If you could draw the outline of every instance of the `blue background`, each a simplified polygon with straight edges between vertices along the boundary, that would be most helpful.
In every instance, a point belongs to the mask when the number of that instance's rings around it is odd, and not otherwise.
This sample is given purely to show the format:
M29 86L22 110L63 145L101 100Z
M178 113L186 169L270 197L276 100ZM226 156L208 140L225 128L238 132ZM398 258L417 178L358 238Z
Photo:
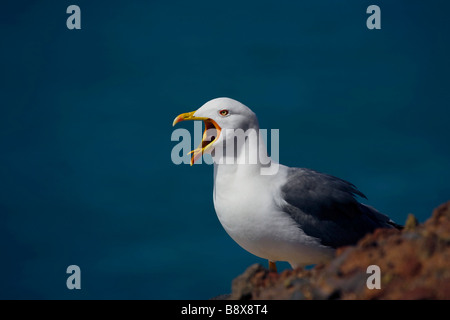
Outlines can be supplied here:
M231 280L254 262L267 263L243 250L229 238L216 218L212 200L213 167L209 165L173 165L170 155L176 143L171 140L173 118L182 112L193 111L212 98L227 96L241 101L257 113L262 128L280 129L280 162L287 165L313 168L349 180L368 196L369 203L402 224L409 212L424 222L434 208L449 199L450 164L449 131L449 1L441 1L177 1L18 1L2 1L0 11L0 298L14 299L206 299L230 291ZM66 8L73 3L81 6L81 30L66 29ZM81 266L81 290L66 289L66 267L72 264ZM381 7L381 30L366 29L367 7L375 3ZM193 122L178 125L192 131Z

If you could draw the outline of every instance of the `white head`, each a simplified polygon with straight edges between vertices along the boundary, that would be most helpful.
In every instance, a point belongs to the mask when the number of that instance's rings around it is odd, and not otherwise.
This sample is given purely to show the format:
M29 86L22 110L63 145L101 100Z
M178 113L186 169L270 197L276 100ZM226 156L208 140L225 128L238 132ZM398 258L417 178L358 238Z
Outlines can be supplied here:
M198 148L192 151L191 165L205 152L209 153L218 147L225 146L227 140L236 138L234 134L226 134L230 132L235 133L238 128L241 132L246 132L250 129L259 130L258 121L256 115L247 107L238 101L228 98L217 98L207 102L197 110L192 112L181 114L175 118L173 125L179 122L187 120L203 120L205 124L205 129L201 143Z
M223 129L243 129L244 131L250 128L259 129L257 118L253 111L243 104L230 98L217 98L207 102L194 113L194 117L202 117L212 119Z

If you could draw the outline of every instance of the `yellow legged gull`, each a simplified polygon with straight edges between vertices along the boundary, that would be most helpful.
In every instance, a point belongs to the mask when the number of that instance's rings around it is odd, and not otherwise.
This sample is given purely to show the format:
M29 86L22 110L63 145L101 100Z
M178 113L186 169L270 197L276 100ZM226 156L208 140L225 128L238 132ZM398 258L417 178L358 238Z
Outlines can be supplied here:
M213 200L216 213L222 225L231 238L247 251L257 256L268 260L270 269L276 271L276 261L288 261L293 268L324 262L333 256L335 248L355 243L366 234L378 228L400 227L388 217L371 207L356 201L355 196L366 197L352 184L336 177L305 168L291 168L277 163L268 156L261 135L257 117L250 109L238 101L228 98L218 98L210 101L195 111L182 114L175 118L173 125L185 120L202 120L205 124L205 130L200 146L192 152L191 165L204 153L211 153L214 160L214 183Z

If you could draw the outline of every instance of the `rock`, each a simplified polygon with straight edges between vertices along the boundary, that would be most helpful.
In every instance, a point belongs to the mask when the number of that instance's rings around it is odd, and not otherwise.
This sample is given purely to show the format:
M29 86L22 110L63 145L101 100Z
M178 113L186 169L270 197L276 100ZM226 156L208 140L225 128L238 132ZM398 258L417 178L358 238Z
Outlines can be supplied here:
M242 275L233 280L232 285L232 293L229 300L247 300L255 297L253 290L261 285L263 280L267 277L268 271L258 264L254 264L247 269Z
M298 269L285 271L279 274L270 272L261 265L250 266L244 273L233 281L231 294L229 298L233 300L258 299L299 299L303 300L322 299L450 299L450 201L435 209L431 217L424 224L419 224L417 220L413 215L409 215L404 230L388 229L378 229L362 238L356 245L340 248L336 251L336 257L325 265L319 265L310 270ZM368 278L372 274L367 272L367 268L372 265L380 267L380 289L369 289L367 285Z

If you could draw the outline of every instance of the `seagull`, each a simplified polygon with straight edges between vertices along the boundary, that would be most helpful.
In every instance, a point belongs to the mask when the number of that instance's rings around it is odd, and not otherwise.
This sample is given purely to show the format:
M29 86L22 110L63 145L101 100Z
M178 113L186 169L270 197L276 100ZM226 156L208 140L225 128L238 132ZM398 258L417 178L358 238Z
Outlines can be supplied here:
M351 183L331 175L309 169L284 166L269 157L255 113L241 102L228 98L217 98L207 102L196 111L180 114L173 122L173 126L182 121L191 120L202 120L206 127L199 147L192 151L191 166L205 153L212 155L214 166L214 179L213 198L214 206L218 219L229 236L245 250L269 262L269 270L276 272L276 261L287 261L293 268L309 266L328 261L333 257L336 248L354 244L366 234L378 228L398 228L402 227L372 207L359 202L356 197L367 198Z

